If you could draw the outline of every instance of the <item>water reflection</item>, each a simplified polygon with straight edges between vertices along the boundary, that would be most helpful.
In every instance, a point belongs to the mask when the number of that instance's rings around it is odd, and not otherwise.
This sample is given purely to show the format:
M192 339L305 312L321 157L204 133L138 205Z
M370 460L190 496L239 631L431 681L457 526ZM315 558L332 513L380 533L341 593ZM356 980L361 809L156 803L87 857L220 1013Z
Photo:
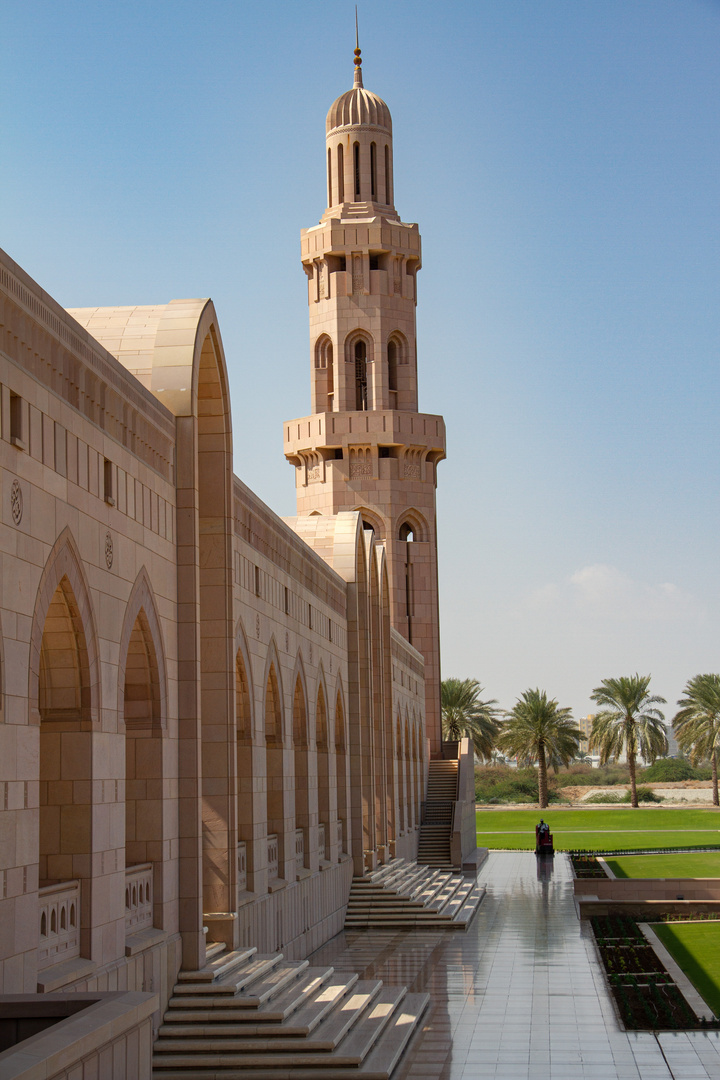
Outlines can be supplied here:
M536 875L539 882L547 883L552 880L554 868L554 853L536 857Z

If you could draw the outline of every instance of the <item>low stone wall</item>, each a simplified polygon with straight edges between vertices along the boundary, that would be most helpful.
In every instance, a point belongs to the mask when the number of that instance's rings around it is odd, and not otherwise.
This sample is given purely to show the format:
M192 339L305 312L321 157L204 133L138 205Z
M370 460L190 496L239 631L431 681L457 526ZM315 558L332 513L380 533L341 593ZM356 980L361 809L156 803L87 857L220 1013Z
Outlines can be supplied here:
M573 883L576 902L581 918L585 919L612 914L619 914L641 917L650 921L659 913L691 913L720 912L720 879L703 878L631 879L575 879Z
M238 940L241 947L256 946L260 954L281 951L287 960L303 959L343 929L352 879L353 865L350 856L343 856L342 861L305 879L287 885L277 891L247 903L238 909Z
M584 897L593 896L598 899L625 902L674 901L679 899L687 901L720 901L720 878L677 878L639 879L627 878L604 879L599 878L574 880L574 892L576 897Z
M69 995L77 1006L77 997L86 997L88 1005L0 1053L0 1076L5 1080L108 1080L152 1080L152 1013L158 1009L157 995L151 993L120 992L103 994ZM0 1014L6 1019L16 1019L20 1028L32 1026L33 1018L39 1026L56 1014L64 995L6 995L0 998Z

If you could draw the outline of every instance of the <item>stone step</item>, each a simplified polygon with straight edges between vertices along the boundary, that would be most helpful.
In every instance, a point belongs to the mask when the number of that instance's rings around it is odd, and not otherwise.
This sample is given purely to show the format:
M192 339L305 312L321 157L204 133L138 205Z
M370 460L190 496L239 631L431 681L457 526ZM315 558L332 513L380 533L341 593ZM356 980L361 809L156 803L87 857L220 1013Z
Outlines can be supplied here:
M242 1025L243 1031L266 1035L278 1030L292 1017L291 1026L310 1030L327 1011L327 1001L336 1001L352 986L357 982L357 975L333 977L336 969L328 968L306 968L296 981L254 1009L248 1009L244 1003L234 1009L232 1000L221 998L215 1008L207 1008L204 999L200 1009L175 1008L166 1010L163 1020L168 1036L175 1027L202 1027L228 1024L232 1026Z
M212 1038L203 1041L173 1039L156 1041L153 1058L153 1070L176 1066L181 1055L183 1066L198 1069L214 1067L219 1071L227 1067L246 1068L311 1066L318 1067L359 1065L388 1021L395 1005L405 993L404 988L384 988L379 980L356 984L352 992L311 1035L305 1038L274 1040L235 1039L227 1040ZM352 1031L357 1023L358 1032Z
M214 953L209 963L202 969L194 971L181 970L178 974L178 982L211 982L219 978L243 964L257 953L257 947L227 952L224 943L218 943L222 947Z
M211 982L198 981L188 982L178 982L174 989L174 995L215 995L220 994L235 995L245 990L250 984L264 976L278 966L283 960L283 954L259 954L255 953L252 959L236 970L234 969Z

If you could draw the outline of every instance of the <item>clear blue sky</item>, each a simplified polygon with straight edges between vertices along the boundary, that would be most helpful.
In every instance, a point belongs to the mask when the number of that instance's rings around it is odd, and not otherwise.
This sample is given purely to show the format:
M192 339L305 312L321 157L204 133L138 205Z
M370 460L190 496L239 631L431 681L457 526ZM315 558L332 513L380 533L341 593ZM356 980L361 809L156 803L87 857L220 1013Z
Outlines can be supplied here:
M404 220L420 223L425 264L419 279L418 340L421 408L446 416L449 447L438 490L443 665L445 675L474 676L507 708L526 687L538 685L581 714L590 710L589 692L605 676L651 672L654 690L675 703L688 676L720 668L720 607L718 467L720 3L715 0L480 0L439 3L359 0L365 83L389 103L395 127L396 206ZM0 67L3 73L0 244L64 306L150 303L208 295L216 302L232 379L236 470L278 513L294 513L293 473L282 457L281 422L309 409L309 364L305 278L299 261L299 229L317 223L325 205L324 120L328 106L352 83L353 5L345 0L240 2L29 0L3 4Z

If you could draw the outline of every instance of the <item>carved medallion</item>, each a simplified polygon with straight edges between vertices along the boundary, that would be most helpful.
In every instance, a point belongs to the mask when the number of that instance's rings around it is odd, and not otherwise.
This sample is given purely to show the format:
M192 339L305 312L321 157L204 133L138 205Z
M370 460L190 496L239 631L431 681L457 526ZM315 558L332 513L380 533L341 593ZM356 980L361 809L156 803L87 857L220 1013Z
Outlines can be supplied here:
M16 525L20 524L23 514L23 497L21 487L19 482L16 478L12 483L11 492L11 511L13 520Z
M108 570L112 568L114 557L114 550L113 539L111 533L107 531L105 538L105 544L104 548L105 552L105 559Z

